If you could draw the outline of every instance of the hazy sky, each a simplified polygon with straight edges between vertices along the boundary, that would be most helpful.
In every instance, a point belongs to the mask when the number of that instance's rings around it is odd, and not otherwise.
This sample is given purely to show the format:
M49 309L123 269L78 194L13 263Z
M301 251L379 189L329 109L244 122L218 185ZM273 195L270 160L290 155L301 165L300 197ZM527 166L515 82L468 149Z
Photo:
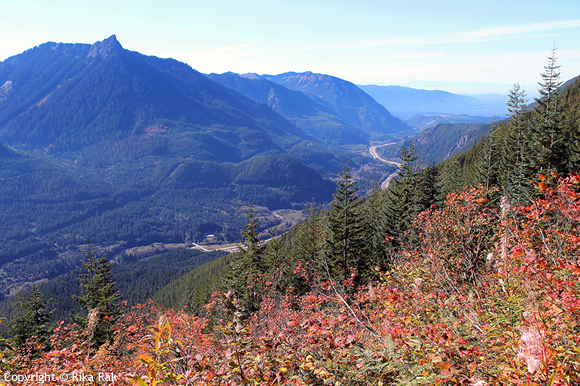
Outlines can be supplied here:
M124 48L155 56L175 58L204 73L233 71L239 73L277 74L288 71L309 71L333 75L358 84L408 84L420 88L437 88L455 92L506 92L516 82L522 84L530 95L534 95L551 49L556 46L563 81L580 74L580 0L459 0L455 1L385 0L202 0L76 1L60 0L0 0L0 61L45 42L93 43L115 34ZM492 88L451 82L477 82L500 85ZM435 82L428 85L419 81Z

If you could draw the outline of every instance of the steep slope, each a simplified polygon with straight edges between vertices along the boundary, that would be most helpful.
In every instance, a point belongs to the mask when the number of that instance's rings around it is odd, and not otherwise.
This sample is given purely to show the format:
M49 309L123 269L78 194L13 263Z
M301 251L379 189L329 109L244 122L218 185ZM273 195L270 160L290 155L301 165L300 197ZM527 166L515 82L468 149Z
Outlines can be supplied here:
M245 221L245 208L249 202L268 210L305 207L313 199L323 204L331 199L334 185L320 174L333 174L343 163L343 154L334 154L318 140L297 127L265 104L212 81L187 65L171 59L160 59L125 50L114 36L92 45L46 43L0 63L0 249L0 293L8 293L33 280L47 279L78 266L87 235L110 257L118 256L124 249L156 243L203 242L208 231L223 241L237 241Z
M408 147L411 142L415 144L416 153L420 155L423 163L437 163L442 161L457 153L467 150L487 134L491 130L492 124L440 124L436 126L425 130L409 139L402 142L380 147L377 150L378 154L383 158L396 161L399 156L399 149L403 146Z
M392 114L401 119L406 120L416 115L430 113L453 114L463 114L472 116L499 117L504 117L507 111L506 106L507 96L498 96L493 98L490 96L482 96L483 99L479 99L475 96L469 96L454 94L449 92L438 90L425 90L399 86L360 85L359 87L371 96L379 103L389 110Z
M53 277L67 271L75 266L75 261L67 255L65 246L77 243L76 237L86 236L88 222L96 213L110 211L122 206L130 199L134 199L131 192L118 192L108 183L84 172L40 155L15 150L0 144L0 297L10 288L15 291L22 282L40 278L37 274L42 271L42 277ZM59 257L57 250L63 252Z
M565 82L562 86L562 98L565 103L569 106L571 111L576 112L580 105L580 75Z
M352 83L332 76L321 74L315 74L310 72L300 73L289 72L277 75L262 75L262 78L267 79L291 89L303 92L319 103L325 104L338 114L346 121L366 132L374 136L383 136L409 130L411 129L399 119L391 115L387 109L378 103L361 89Z
M206 75L212 80L237 91L249 97L265 103L304 131L328 143L338 145L368 143L368 134L345 121L335 112L330 108L313 100L300 92L292 90L265 79L249 75L240 75L232 73L212 74Z
M267 149L280 151L306 139L313 139L264 105L211 81L185 64L169 59L159 59L124 50L114 36L93 45L47 43L6 60L0 67L0 84L11 84L0 105L0 139L12 146L55 154L71 153L103 141L117 141L129 137L137 139L159 132L179 131L175 123L196 125L187 129L190 133L204 133L225 142L219 150L211 153L218 158L225 154L232 154L242 160ZM194 141L203 141L198 134ZM234 145L225 152L228 143Z

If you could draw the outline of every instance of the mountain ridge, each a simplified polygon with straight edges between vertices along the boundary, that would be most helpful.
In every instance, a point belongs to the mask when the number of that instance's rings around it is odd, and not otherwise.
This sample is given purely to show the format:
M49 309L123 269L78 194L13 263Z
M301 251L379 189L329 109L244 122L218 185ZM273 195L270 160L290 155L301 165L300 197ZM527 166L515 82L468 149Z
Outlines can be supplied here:
M382 105L353 83L333 76L308 72L299 73L293 72L288 72L276 75L260 75L264 78L291 89L303 92L317 102L324 104L336 111L343 119L373 136L385 136L410 130L410 128L399 119L395 117Z
M273 211L278 208L301 210L314 198L319 202L329 202L334 185L320 174L334 174L341 164L340 156L353 153L331 152L316 138L303 131L265 104L212 81L186 64L172 59L163 59L127 50L113 36L93 44L59 43L48 42L0 62L0 84L4 85L0 105L0 193L0 222L3 232L0 236L0 269L6 274L0 277L0 293L30 282L56 276L76 267L82 256L81 249L89 231L95 242L111 259L127 248L159 242L168 243L203 240L209 231L222 241L236 241L244 222L244 207L249 202ZM271 227L285 220L273 217L264 226ZM317 170L310 167L315 159Z
M493 95L481 96L481 100L477 95L466 95L456 94L440 90L425 90L393 85L389 86L367 85L359 85L359 87L388 109L394 115L405 120L412 118L413 116L425 114L463 114L471 116L504 116L507 111L505 104L507 100L506 96Z
M270 141L280 148L288 147L303 140L316 140L267 108L210 80L187 65L171 59L161 59L125 50L113 36L92 45L47 43L24 53L29 55L50 49L42 78L51 78L47 85L28 99L20 95L37 84L28 84L26 76L35 70L21 60L17 67L11 57L0 66L0 80L4 83L10 80L14 84L3 102L5 112L0 114L0 137L10 145L37 150L69 152L111 137L124 137L138 134L145 128L156 124L158 120L174 117L181 121L199 125L221 125L225 128L240 125L260 132ZM50 113L61 113L66 110L70 116L63 118ZM87 95L87 90L99 90L99 94ZM49 123L61 120L60 125L47 127ZM61 71L52 64L62 64L67 63ZM81 131L76 124L73 130L71 122L80 122ZM55 101L63 97L60 106L55 106ZM15 79L8 79L8 72Z
M369 135L360 129L345 121L336 111L325 105L321 104L299 91L293 90L253 74L239 75L231 72L222 74L207 74L208 78L233 89L249 97L265 103L277 112L308 133L326 142L335 144L368 143Z

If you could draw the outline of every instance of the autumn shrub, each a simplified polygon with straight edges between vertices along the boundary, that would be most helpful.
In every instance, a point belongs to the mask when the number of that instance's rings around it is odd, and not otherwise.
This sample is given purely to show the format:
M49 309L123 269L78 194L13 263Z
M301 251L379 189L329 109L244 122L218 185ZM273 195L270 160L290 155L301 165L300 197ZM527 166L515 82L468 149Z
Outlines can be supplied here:
M33 374L48 371L66 373L74 370L96 375L100 372L114 371L120 377L115 384L260 385L580 385L580 268L578 260L580 244L580 176L573 174L566 178L540 176L537 185L539 197L527 205L513 207L504 199L500 208L490 205L489 197L498 192L481 187L449 195L444 208L425 211L415 219L420 243L400 249L388 270L376 273L381 279L352 290L355 280L339 283L307 277L311 291L298 295L289 290L281 293L274 290L275 285L265 288L260 309L252 313L245 310L234 292L216 292L198 315L160 309L151 303L130 309L119 322L113 342L99 348L91 347L90 331L80 331L60 323L53 335L53 349L36 359L3 352L4 373ZM307 275L309 271L301 263L295 267L295 273ZM266 278L263 283L277 282Z

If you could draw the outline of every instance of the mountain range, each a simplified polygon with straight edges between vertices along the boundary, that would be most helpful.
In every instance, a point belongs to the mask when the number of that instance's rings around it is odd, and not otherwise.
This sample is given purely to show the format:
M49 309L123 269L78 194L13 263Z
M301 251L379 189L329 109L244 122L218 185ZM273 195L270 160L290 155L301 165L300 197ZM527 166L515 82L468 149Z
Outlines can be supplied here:
M238 241L248 203L270 212L282 208L299 211L314 200L322 204L331 200L334 185L328 178L337 174L346 159L351 159L361 178L370 180L372 173L387 174L393 169L338 145L363 145L371 138L386 138L408 127L367 96L360 107L344 98L335 98L332 104L317 96L285 88L265 78L269 94L275 95L280 103L271 105L225 86L175 60L147 56L124 49L114 36L94 44L46 43L0 62L0 292L10 294L25 282L55 277L77 266L82 255L79 251L88 236L108 257L114 257L131 247L156 242L170 243L203 242L207 234L213 234L219 241ZM329 77L326 87L357 89L353 84ZM262 219L261 230L285 223L286 219L272 216L273 220ZM262 87L259 82L249 82L247 89ZM332 137L333 127L343 134Z
M156 58L124 49L114 36L94 44L44 43L0 63L0 293L12 294L27 282L54 278L78 266L87 237L103 252L112 259L121 256L126 260L142 258L130 255L131 248L156 243L205 243L209 234L219 242L237 242L249 202L260 215L262 233L282 225L288 229L298 216L285 217L273 212L282 209L299 213L313 200L323 205L332 199L335 177L348 159L362 191L394 171L396 167L365 156L370 143L397 142L417 132L359 86L336 77L308 72L273 75L241 74L203 74L176 60ZM439 125L414 140L425 145L422 149L429 160L437 160L464 149L483 134L489 125L451 124ZM386 158L396 159L396 151L384 146L378 150ZM469 99L448 96L450 102ZM433 104L439 94L429 94Z
M487 117L503 119L507 112L506 104L508 96L495 94L473 95L461 95L439 90L425 90L399 86L358 85L361 89L389 110L395 116L405 121L417 115L430 114L455 114L471 116Z

